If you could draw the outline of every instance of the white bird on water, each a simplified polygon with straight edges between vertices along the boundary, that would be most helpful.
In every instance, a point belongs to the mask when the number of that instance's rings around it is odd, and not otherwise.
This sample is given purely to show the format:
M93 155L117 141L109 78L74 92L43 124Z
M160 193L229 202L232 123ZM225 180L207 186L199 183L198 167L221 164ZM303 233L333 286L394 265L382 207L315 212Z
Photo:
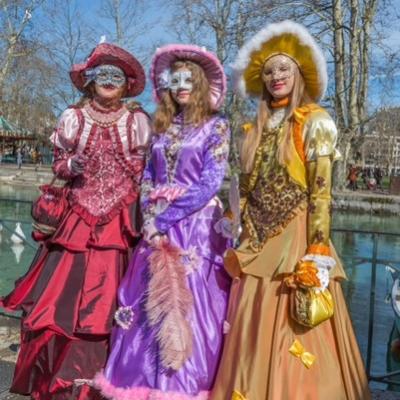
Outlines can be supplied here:
M13 252L15 256L17 264L19 264L21 259L22 254L25 248L25 246L21 244L13 244L11 247L11 249Z
M11 237L11 241L15 244L23 244L26 239L26 237L21 227L21 223L17 221L16 226L14 232Z

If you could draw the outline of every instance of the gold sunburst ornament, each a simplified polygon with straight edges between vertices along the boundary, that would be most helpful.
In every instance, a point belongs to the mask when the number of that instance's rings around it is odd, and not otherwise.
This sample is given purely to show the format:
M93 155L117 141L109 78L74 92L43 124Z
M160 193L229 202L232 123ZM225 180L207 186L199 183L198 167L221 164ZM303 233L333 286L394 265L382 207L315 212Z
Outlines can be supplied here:
M323 96L326 90L327 84L327 70L326 61L320 48L305 27L292 21L287 20L282 22L267 25L254 36L241 48L235 61L232 66L235 74L236 86L239 93L244 97L250 96L259 97L262 95L264 84L261 78L261 72L266 61L274 55L282 54L288 56L297 64L304 79L308 93L314 101L320 100Z

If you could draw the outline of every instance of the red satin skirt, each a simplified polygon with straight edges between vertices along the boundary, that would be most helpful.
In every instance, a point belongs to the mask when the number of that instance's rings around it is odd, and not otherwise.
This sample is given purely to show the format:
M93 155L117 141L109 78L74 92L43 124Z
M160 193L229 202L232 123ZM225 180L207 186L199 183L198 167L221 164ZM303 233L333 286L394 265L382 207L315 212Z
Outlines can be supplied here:
M23 310L21 326L21 346L10 392L29 395L34 399L46 400L51 399L96 399L97 395L82 380L93 378L94 374L104 367L108 350L109 336L111 331L116 304L117 289L127 266L129 257L129 249L133 247L137 236L135 203L132 203L104 225L89 225L78 213L71 209L54 236L40 247L32 264L26 275L19 279L14 290L4 298L0 299L0 305L8 310Z

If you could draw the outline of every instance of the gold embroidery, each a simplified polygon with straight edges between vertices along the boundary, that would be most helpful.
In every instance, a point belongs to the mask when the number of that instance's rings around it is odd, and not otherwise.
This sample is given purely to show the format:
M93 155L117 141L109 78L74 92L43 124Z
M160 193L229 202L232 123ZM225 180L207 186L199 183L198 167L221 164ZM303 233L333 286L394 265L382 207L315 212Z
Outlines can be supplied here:
M249 179L247 201L243 216L246 227L251 237L250 245L254 250L259 251L264 245L268 239L279 234L296 215L307 207L307 191L292 181L285 167L280 165L276 159L277 145L283 129L279 128L265 132L263 135L261 143L256 152L255 165L253 172Z
M307 166L310 196L310 205L308 219L308 244L324 244L325 246L329 246L330 225L330 218L331 198L330 194L331 188L331 174L332 162L330 157L317 157L316 161L308 162Z

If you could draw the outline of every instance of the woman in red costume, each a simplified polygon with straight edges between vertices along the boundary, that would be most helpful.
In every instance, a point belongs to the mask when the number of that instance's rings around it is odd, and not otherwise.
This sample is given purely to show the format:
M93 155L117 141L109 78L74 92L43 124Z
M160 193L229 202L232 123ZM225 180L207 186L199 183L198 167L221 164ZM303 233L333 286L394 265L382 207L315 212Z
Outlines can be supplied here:
M116 46L102 43L93 50L85 63L73 66L70 75L73 83L85 96L80 102L64 111L52 137L55 147L55 158L53 169L57 177L67 181L70 189L68 194L69 208L56 232L42 244L27 274L17 282L15 290L0 300L0 305L9 310L22 310L21 347L10 392L29 395L34 399L95 399L96 395L86 383L105 364L111 327L116 306L116 291L128 261L129 251L134 245L139 233L136 207L150 130L148 117L136 103L123 104L121 98L137 96L144 89L145 77L142 66L131 54Z

